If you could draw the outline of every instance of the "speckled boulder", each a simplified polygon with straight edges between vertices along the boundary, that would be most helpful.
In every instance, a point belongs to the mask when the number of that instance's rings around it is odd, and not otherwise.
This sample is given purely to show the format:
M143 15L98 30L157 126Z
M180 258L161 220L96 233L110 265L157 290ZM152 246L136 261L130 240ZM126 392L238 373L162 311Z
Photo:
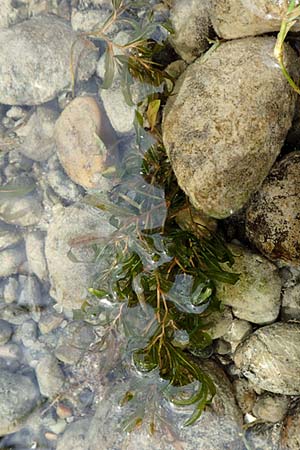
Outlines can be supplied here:
M0 29L0 103L12 105L37 105L53 99L62 90L71 87L70 55L73 43L77 40L74 50L74 65L77 69L77 78L81 80L88 79L95 70L97 57L97 48L90 42L77 36L68 23L58 17L50 16L37 16L6 29Z
M276 323L259 329L243 342L237 349L234 356L234 362L244 376L250 380L256 386L270 392L287 395L300 395L300 379L299 375L300 367L300 327L298 324L284 323Z
M168 100L164 111L163 128L163 140L180 187L186 192L194 206L208 215L217 218L225 218L242 207L259 187L269 172L281 148L293 117L296 99L295 94L288 85L273 57L274 37L256 37L227 42L221 45L204 60L199 59L189 66L177 81L174 93ZM295 55L292 48L285 46L285 59L291 73L295 73Z
M257 324L267 324L275 321L279 313L280 307L281 285L281 280L276 266L265 258L260 255L251 252L239 246L231 246L231 250L235 256L235 262L231 268L225 269L240 274L239 280L233 285L222 283L217 283L217 296L224 304L232 307L234 315L239 318Z
M300 265L300 152L293 152L276 164L258 192L254 197L247 211L246 230L249 239L256 245L259 250L270 258L276 260L278 259L286 262L291 265Z
M171 9L171 20L174 30L174 35L170 35L170 40L176 51L183 59L189 63L206 51L209 45L208 40L211 34L211 24L209 16L209 0L191 0L188 2L185 0L175 0Z
M211 19L215 30L220 37L227 39L233 39L248 36L253 36L275 31L279 31L282 19L287 7L287 2L280 0L211 0L211 10L210 8Z

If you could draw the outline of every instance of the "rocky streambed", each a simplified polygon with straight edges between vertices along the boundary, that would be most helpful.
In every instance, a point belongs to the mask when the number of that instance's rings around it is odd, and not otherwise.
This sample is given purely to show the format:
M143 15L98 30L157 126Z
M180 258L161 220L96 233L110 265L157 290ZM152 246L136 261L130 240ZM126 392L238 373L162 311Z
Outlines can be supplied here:
M124 373L118 385L113 369L109 380L100 377L102 367L115 361L122 342L112 349L108 362L97 348L104 329L97 322L76 316L97 276L111 264L111 259L95 252L89 242L109 241L117 226L107 211L97 208L90 194L103 194L112 189L112 178L107 176L136 143L135 110L143 111L143 101L152 87L133 81L132 91L133 103L126 101L121 77L116 76L108 89L104 89L106 62L103 43L95 42L86 35L104 23L113 10L110 0L34 0L15 2L3 0L0 11L0 295L0 447L4 449L151 450L212 450L239 449L298 450L300 446L299 418L300 406L300 188L299 98L286 81L272 53L285 9L281 1L257 0L195 0L149 1L154 17L153 40L168 39L173 47L171 70L178 78L162 112L162 130L163 142L180 187L190 200L193 221L183 215L180 222L196 231L202 220L211 231L218 227L224 233L235 258L231 271L241 275L235 285L218 283L216 291L225 308L212 316L209 332L213 340L210 357L200 362L214 382L218 392L195 425L174 430L167 427L152 435L143 426L128 434L120 431L118 395L130 388ZM300 74L296 23L294 29L295 42L284 44L284 61L295 81ZM125 21L112 25L108 38L122 46L129 41L131 29ZM170 423L180 423L190 412L165 405ZM147 8L141 5L129 13L127 20L148 21ZM169 17L175 32L171 35L159 24ZM222 39L217 48L207 53L209 39ZM73 85L70 67L71 54L76 74ZM144 134L145 149L153 142ZM107 385L113 386L113 394L107 398Z

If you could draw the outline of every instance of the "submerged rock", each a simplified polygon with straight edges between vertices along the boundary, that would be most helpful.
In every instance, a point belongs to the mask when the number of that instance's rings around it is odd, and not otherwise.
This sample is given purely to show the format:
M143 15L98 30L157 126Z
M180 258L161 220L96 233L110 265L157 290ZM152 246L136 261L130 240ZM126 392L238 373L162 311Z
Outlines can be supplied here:
M180 187L186 192L194 206L208 215L217 218L223 218L240 209L260 186L270 169L279 153L292 120L296 98L274 58L273 53L275 42L274 37L254 37L223 43L204 60L199 59L189 66L176 83L174 94L168 100L164 111L163 130L163 139ZM295 53L286 45L285 58L290 71L294 74L295 62Z
M300 395L300 379L299 375L300 367L300 327L298 324L284 323L276 323L259 329L248 338L238 347L234 356L234 362L240 370L242 374L252 382L256 386L270 392L287 395Z
M260 255L251 252L239 246L232 245L231 249L235 257L234 265L230 268L226 268L226 270L240 274L239 280L233 285L222 283L217 283L217 296L224 304L232 307L234 315L239 318L257 324L267 324L275 321L279 313L280 307L281 285L281 280L276 266Z
M283 17L287 9L287 3L281 0L211 0L210 13L212 23L215 30L220 37L227 39L233 39L248 36L253 36L270 32L279 31Z
M8 28L0 30L0 46L2 50L0 56L0 103L12 105L37 105L53 99L63 89L70 88L71 84L70 59L72 45L76 41L74 48L74 66L77 70L77 78L81 80L88 79L94 71L96 66L97 54L96 48L92 43L77 36L68 23L58 17L49 15L35 17Z
M102 139L105 133L103 119L102 115L96 100L91 97L77 97L64 110L57 121L55 128L55 137L59 159L64 169L71 179L75 182L86 188L96 188L103 180L102 174L107 166L108 162L108 151Z
M270 258L275 260L279 259L291 265L300 265L300 152L294 152L289 154L275 165L259 191L253 198L247 211L246 220L246 231L249 238L256 246L260 251Z
M208 0L191 0L188 2L185 0L175 0L172 5L170 17L174 31L174 34L170 36L170 40L176 51L184 60L190 63L208 49L209 44L208 40L211 34L211 24L209 16L209 9L210 5Z
M295 320L300 321L300 284L287 288L283 293L282 300L281 316L283 320Z
M265 395L260 396L256 402L253 408L253 414L259 419L265 422L274 422L272 423L280 422L284 417L287 411L289 405L289 401L288 397L279 395L263 394Z
M37 387L30 378L16 373L12 373L5 370L1 369L0 374L0 436L17 431L21 427L24 420L33 409L36 406L39 395Z
M288 413L286 416L281 430L279 450L299 450L300 446L300 432L299 428L300 416L300 404L299 399L292 409Z
M102 263L105 264L105 257L100 264L95 264L95 254L89 243L101 238L108 239L115 229L109 223L109 217L104 213L83 203L82 205L76 205L65 208L59 206L54 208L53 213L53 219L49 226L48 233L46 240L45 251L51 283L51 294L57 302L67 309L79 308L88 294L87 289L91 286L91 282L96 273L100 273Z

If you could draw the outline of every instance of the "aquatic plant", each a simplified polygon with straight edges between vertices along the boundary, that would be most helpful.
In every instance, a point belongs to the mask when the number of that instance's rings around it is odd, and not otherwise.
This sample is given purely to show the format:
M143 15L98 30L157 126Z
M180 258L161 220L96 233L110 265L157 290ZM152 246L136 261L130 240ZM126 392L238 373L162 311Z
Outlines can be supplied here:
M276 44L274 50L274 54L281 68L283 74L293 89L300 95L300 88L291 77L286 68L283 59L283 55L284 43L286 39L288 33L300 18L300 5L296 6L296 0L290 0L288 3L287 9L282 21L280 30L278 34Z
M167 399L171 404L181 407L195 406L185 425L193 425L215 395L215 387L209 375L201 369L201 357L209 357L212 352L212 340L208 332L210 325L210 313L223 308L216 296L215 282L236 283L239 275L224 269L224 264L233 265L233 257L221 236L214 234L203 225L198 237L188 230L181 229L176 220L182 210L190 211L189 201L178 185L162 142L159 121L161 109L171 92L170 78L153 60L157 43L147 40L146 36L152 25L139 27L136 38L121 48L129 54L122 58L116 57L127 74L124 83L128 83L128 75L143 82L156 86L161 84L161 89L148 95L145 101L138 105L135 118L136 144L121 152L119 165L104 174L111 179L113 187L108 194L93 192L85 198L87 202L109 214L111 224L115 229L107 243L100 239L89 243L94 246L96 260L108 262L93 287L89 289L91 296L75 314L76 318L83 318L103 327L103 334L96 347L103 354L102 381L112 372L124 378L124 366L132 372L129 387L119 400L124 411L123 430L131 431L148 421L150 431L154 432L156 428L155 418L160 410L157 406L161 399ZM92 35L105 39L107 46L105 88L112 83L115 67L113 44L104 34L108 26L114 22L129 4L136 6L137 2L113 1L113 13L104 25Z

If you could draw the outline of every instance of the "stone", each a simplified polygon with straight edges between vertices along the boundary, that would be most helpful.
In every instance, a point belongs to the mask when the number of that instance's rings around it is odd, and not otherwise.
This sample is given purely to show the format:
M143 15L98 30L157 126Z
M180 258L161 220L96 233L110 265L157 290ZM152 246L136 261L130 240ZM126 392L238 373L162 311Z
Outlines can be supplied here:
M17 128L16 133L19 138L19 145L18 147L20 152L27 157L35 161L46 161L53 153L55 151L54 130L55 123L58 116L58 111L54 108L39 105L22 127Z
M0 311L0 318L9 322L14 325L20 325L27 320L30 319L30 313L25 309L15 304L6 304L3 306L1 306Z
M62 89L71 89L70 57L72 45L76 41L74 48L74 66L79 80L88 79L93 73L96 67L97 51L95 46L89 41L78 37L67 22L55 16L47 15L32 18L6 29L0 30L0 45L2 49L0 57L0 103L11 105L38 105L54 99ZM12 70L15 75L11 77Z
M76 97L64 110L57 121L55 128L55 138L59 160L69 177L75 182L86 188L96 188L103 179L102 174L107 167L108 151L105 145L101 139L101 131L104 125L97 102L93 97Z
M39 283L36 277L32 275L33 276L26 276L20 275L19 280L21 286L21 290L18 301L18 305L25 308L29 309L35 317L35 312L39 312L37 311L44 306L44 301L42 297L41 288ZM41 317L39 313L38 318Z
M210 15L213 26L218 36L227 39L234 39L249 36L254 36L270 32L279 31L283 17L287 9L287 4L279 0L212 0L210 6ZM296 5L300 3L296 0Z
M281 317L284 321L293 320L300 321L300 284L295 285L295 286L285 289L283 292L282 298Z
M300 404L299 399L294 405L288 412L283 423L282 430L281 428L280 443L279 450L298 450L300 447L300 434L299 430L300 412Z
M217 283L217 296L224 304L232 307L234 315L238 318L261 325L270 323L276 320L278 316L280 308L281 284L281 280L276 266L265 258L241 247L241 246L231 245L230 247L234 255L234 264L230 267L223 267L228 271L240 274L239 279L234 285L223 283Z
M251 413L256 399L256 394L254 390L251 386L248 380L244 378L240 378L235 380L234 380L232 385L235 395L236 400L243 414Z
M233 320L231 310L229 307L225 307L223 311L219 312L219 311L214 312L209 316L208 321L210 325L207 331L212 338L213 339L217 339L223 336L227 333L231 326Z
M4 250L9 247L11 247L17 244L23 239L22 234L18 230L13 227L6 225L8 224L2 223L0 221L0 251Z
M78 321L73 322L69 322L59 339L58 344L55 350L55 355L58 359L66 364L77 364L84 353L89 347L92 342L94 341L95 337L92 326L84 322Z
M192 0L188 3L184 0L176 0L172 5L170 18L174 30L174 34L170 36L170 40L176 51L186 62L191 63L198 57L208 49L209 44L208 40L211 36L211 23L209 15L209 0Z
M24 420L36 406L39 396L38 390L36 386L29 377L17 373L13 373L2 369L0 372L0 436L15 432L16 431L21 428Z
M81 188L71 180L62 169L58 167L58 168L51 170L47 173L47 181L55 193L64 200L69 203L73 203L83 197Z
M1 201L0 206L0 219L10 224L22 226L24 227L31 226L38 224L42 216L43 211L41 203L38 197L35 193L30 193L23 197L16 197Z
M6 344L10 339L12 335L13 331L12 326L7 321L0 319L0 345Z
M275 164L259 191L253 198L247 210L246 221L246 229L247 235L251 242L264 254L269 258L275 260L280 260L286 264L300 266L300 217L299 213L300 207L300 156L299 152L292 152Z
M23 323L18 329L18 336L25 347L29 347L33 346L37 339L37 334L38 334L37 330L37 326L36 322L33 321L35 320L28 320Z
M300 326L297 324L285 323L277 323L260 328L247 338L237 349L234 356L234 362L244 376L252 383L256 386L267 391L279 394L288 395L299 395L300 391L300 380L299 376L300 364Z
M17 301L19 293L19 283L17 279L13 277L9 277L5 282L3 292L3 298L6 304L7 303L12 303Z
M22 264L26 261L26 256L23 247L19 247L15 248L11 248L4 250L0 252L0 277L7 277L17 273L20 271Z
M5 344L0 346L0 360L2 364L2 367L9 370L14 372L20 369L21 364L24 363L23 358L23 353L21 349L17 344L13 343L7 343Z
M43 282L48 281L48 273L47 266L44 249L45 239L43 232L39 231L32 231L27 234L25 240L25 245L28 264L29 272L35 275Z
M87 432L89 428L90 424L90 418L85 418L76 421L69 425L63 435L59 438L57 446L57 450L86 450L89 448L89 444Z
M56 329L62 322L64 318L65 317L61 314L57 313L55 310L51 309L47 309L47 310L43 312L39 321L39 328L42 334L47 334Z
M282 421L287 412L290 401L286 396L274 395L268 394L264 394L258 398L253 408L253 414L259 419L265 422L270 422L274 423Z
M105 256L99 264L94 262L95 256L93 250L86 244L100 239L107 240L116 229L109 224L109 216L105 213L90 206L84 204L80 205L76 205L65 208L58 206L53 209L53 219L49 226L48 232L46 240L45 251L51 283L51 295L63 308L72 309L80 308L88 293L87 289L91 286L92 278L99 273L106 263Z
M241 341L252 332L252 325L248 322L244 320L234 319L231 324L225 335L223 335L223 339L231 344L231 350L233 354L234 352Z
M273 56L275 37L256 37L224 42L205 59L198 59L186 69L176 82L173 93L169 98L164 109L163 126L163 141L179 184L189 197L193 206L208 215L218 219L227 217L244 206L252 194L257 191L268 174L280 151L293 117L296 99ZM286 45L284 54L288 70L297 77L298 70L294 52ZM272 128L269 124L272 116Z
M46 397L51 399L58 395L61 391L65 382L65 378L56 358L51 355L42 357L38 363L35 369L40 391L42 395Z
M280 436L282 425L279 423L274 424L266 423L255 423L248 428L245 433L245 439L248 445L248 448L252 450L280 450L279 446Z
M110 15L110 11L106 9L98 9L78 10L74 8L72 10L71 20L72 28L76 31L92 32L94 30L99 30L104 23ZM116 31L116 24L109 28L109 32Z

